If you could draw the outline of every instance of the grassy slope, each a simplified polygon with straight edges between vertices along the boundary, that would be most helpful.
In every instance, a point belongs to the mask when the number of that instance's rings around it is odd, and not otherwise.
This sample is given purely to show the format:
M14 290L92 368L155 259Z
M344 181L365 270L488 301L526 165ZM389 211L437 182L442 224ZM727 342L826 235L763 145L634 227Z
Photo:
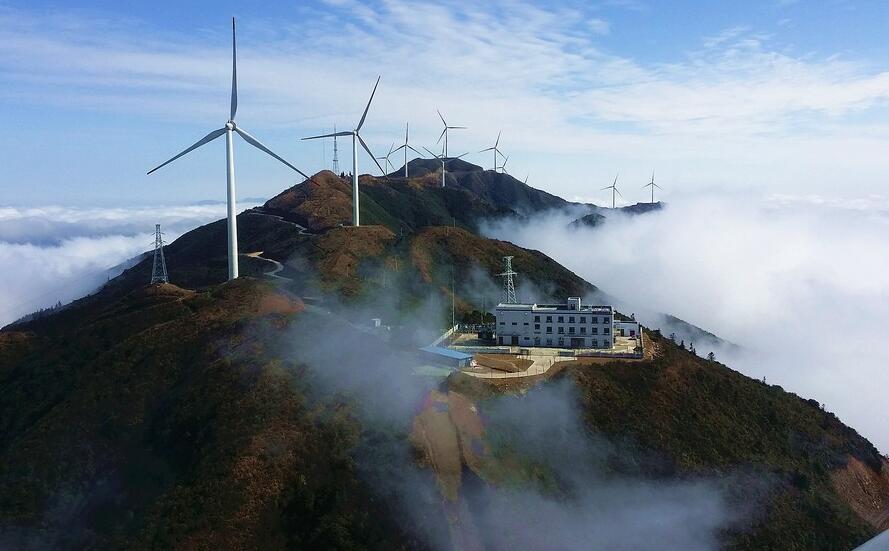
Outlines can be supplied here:
M851 549L876 532L852 512L831 484L830 472L845 465L851 455L879 473L882 461L875 447L816 403L744 376L720 364L701 359L655 336L661 354L651 362L575 365L562 373L577 382L589 428L620 438L633 438L644 448L663 454L669 461L666 470L684 473L744 472L768 484L768 507L728 537L729 549Z
M80 323L46 333L35 323L28 334L6 334L5 341L16 340L16 347L0 347L0 358L13 360L0 373L0 516L6 531L0 534L0 548L29 540L36 547L225 548L399 548L410 543L358 479L349 452L359 429L343 405L308 404L297 371L269 352L269 340L300 317L301 302L276 294L263 284L241 280L197 295L171 286L136 292L102 307L92 304L79 308Z

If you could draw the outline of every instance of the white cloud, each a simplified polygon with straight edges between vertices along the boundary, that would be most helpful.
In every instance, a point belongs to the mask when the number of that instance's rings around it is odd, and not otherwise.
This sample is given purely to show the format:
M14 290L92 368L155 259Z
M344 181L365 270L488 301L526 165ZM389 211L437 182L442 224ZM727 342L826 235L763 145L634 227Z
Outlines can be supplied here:
M593 31L611 30L605 20L568 7L543 8L524 2L465 4L386 0L375 9L347 0L341 0L320 11L303 6L293 21L242 20L239 64L241 104L239 117L250 130L271 128L303 136L336 123L344 127L355 124L375 76L384 74L365 135L378 148L387 147L409 119L417 144L433 142L438 135L437 107L471 127L454 140L455 149L477 151L502 129L504 147L514 154L515 170L547 174L552 191L563 194L580 193L577 172L593 161L590 178L602 178L617 168L645 163L666 167L665 178L682 176L682 185L774 185L797 191L804 176L807 184L831 190L839 173L870 187L887 168L889 73L884 65L826 55L787 53L775 38L740 26L701 39L700 46L668 62L654 63L602 50ZM227 28L190 36L150 29L141 23L52 17L8 10L0 18L0 66L4 70L2 101L39 103L105 112L140 113L164 124L186 121L210 125L224 121L229 81ZM318 167L322 144L300 144L298 166ZM313 25L297 24L311 18Z
M884 450L889 449L889 434L885 431L884 390L889 383L889 353L882 343L889 320L889 202L884 196L840 203L812 196L799 198L786 196L764 200L751 195L714 194L706 196L681 196L662 212L635 217L610 219L604 226L578 235L567 235L564 219L554 218L523 226L494 228L492 235L546 252L585 278L617 296L638 312L668 312L741 345L748 353L723 359L733 368L820 401Z
M78 209L56 206L22 208L0 207L0 270L4 275L0 280L0 327L38 309L51 306L60 301L64 304L92 291L118 273L113 268L143 252L153 249L155 223L161 223L167 242L172 242L181 234L195 227L225 216L225 204ZM240 204L242 209L253 205Z
M602 35L608 35L610 32L610 23L606 20L599 18L593 18L588 22L590 30L595 34Z

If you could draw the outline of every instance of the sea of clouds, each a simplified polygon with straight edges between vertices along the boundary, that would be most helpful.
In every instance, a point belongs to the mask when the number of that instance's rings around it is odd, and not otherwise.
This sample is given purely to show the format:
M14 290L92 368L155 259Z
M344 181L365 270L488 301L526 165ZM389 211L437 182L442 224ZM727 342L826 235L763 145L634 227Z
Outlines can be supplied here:
M151 206L108 208L80 208L57 206L35 207L0 207L0 302L0 327L38 309L66 303L92 291L124 269L143 252L154 250L154 224L161 223L166 242L171 242L189 230L225 216L225 203L206 202L200 204L177 206ZM254 205L240 204L240 210Z
M530 222L493 224L485 229L488 235L542 251L617 298L622 309L634 311L652 327L663 326L663 319L653 312L670 313L741 346L739 350L714 350L718 358L741 372L821 402L885 452L889 450L884 391L889 385L889 348L885 344L889 321L889 199L880 196L837 202L814 196L775 195L766 197L736 193L711 193L692 196L675 196L663 211L639 216L611 216L603 226L576 230L567 229L571 216L559 214L538 217ZM704 355L711 351L697 346L697 353Z

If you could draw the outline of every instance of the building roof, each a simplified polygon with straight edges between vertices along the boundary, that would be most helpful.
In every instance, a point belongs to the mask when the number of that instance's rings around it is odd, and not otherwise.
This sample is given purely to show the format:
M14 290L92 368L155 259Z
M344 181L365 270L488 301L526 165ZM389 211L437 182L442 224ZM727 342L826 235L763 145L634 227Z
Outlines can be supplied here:
M472 354L465 353L439 346L428 345L420 349L422 351L446 357L450 359L463 361L464 360L468 360L472 358Z
M582 305L579 311L568 304L535 304L501 303L497 305L497 310L534 311L539 311L543 312L548 311L583 312L606 313L611 313L614 307L607 305Z

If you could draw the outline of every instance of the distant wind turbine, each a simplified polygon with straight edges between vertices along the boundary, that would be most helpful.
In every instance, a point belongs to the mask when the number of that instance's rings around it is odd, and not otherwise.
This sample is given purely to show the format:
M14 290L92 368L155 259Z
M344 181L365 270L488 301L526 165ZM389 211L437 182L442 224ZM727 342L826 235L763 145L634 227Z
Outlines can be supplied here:
M408 177L408 149L413 151L422 157L423 154L411 146L409 144L409 124L406 122L405 142L400 146L391 152L393 153L403 149L404 151L404 176L406 180Z
M228 279L232 280L238 277L236 200L235 183L235 174L233 152L233 133L239 134L246 142L271 156L281 162L307 179L311 178L291 164L273 152L246 131L235 124L235 119L237 108L237 79L236 56L235 19L232 18L232 80L230 116L223 128L213 131L197 142L180 153L148 172L149 175L164 166L223 135L226 135L227 203L228 257Z
M663 188L655 183L654 176L654 170L651 177L651 181L642 188L651 187L651 203L655 203L654 196L654 188L663 189Z
M392 154L394 150L395 144L393 143L389 151L386 156L378 157L377 156L376 160L383 160L387 170L383 172L383 176L387 176L388 172L387 171L390 171L390 168L394 169L394 166L391 164L389 159Z
M622 196L616 187L616 183L619 175L619 172L616 176L614 181L612 185L602 188L602 190L606 190L611 189L612 191L612 209L614 209L616 204L615 194Z
M381 171L385 174L385 170L379 165L378 161L360 135L359 132L364 123L380 79L379 75L369 100L358 124L354 130L338 132L331 134L322 135L303 138L303 140L307 140L343 136L352 136L352 158L353 162L352 179L353 207L352 224L357 227L360 225L359 214L358 163L358 151L357 146L360 141L361 145Z
M479 153L490 151L493 151L493 170L496 172L498 168L497 163L497 156L499 153L501 157L503 157L503 153L499 151L498 147L501 134L502 130L501 132L499 132L496 140L494 146L479 151Z
M442 174L441 187L445 187L446 165L451 162L460 158L468 154L468 152L453 158L449 158L444 155L437 155L427 148L424 147L428 153L441 162L442 170Z
M501 172L508 175L508 173L505 169L505 167L508 161L509 157L507 154L504 158L503 164L498 167L495 166L495 171L499 168Z
M468 127L462 126L449 126L442 115L440 111L437 111L442 122L444 126L444 129L437 142L437 144L441 142L442 138L444 138L444 157L448 158L448 131L454 129L465 129Z

